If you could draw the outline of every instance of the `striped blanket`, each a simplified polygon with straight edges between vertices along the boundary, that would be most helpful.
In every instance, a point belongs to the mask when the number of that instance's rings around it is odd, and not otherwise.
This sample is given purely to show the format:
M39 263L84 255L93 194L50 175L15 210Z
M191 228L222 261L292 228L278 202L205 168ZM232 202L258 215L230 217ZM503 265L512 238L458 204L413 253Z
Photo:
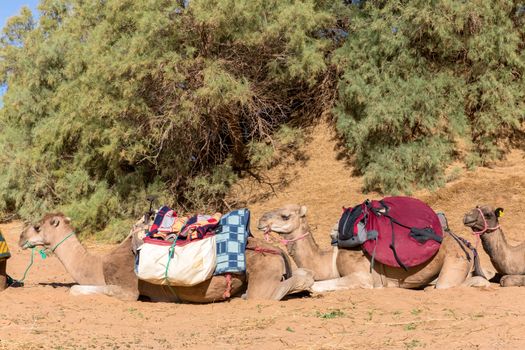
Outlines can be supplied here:
M1 232L0 233L0 260L9 258L11 256L7 243L4 238Z

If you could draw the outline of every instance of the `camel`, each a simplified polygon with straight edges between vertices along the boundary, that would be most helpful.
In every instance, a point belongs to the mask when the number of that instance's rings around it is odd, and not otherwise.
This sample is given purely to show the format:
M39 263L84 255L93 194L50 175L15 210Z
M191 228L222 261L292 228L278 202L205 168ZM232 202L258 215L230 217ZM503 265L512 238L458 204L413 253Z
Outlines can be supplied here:
M70 219L59 213L46 215L37 226L29 226L21 233L19 244L23 249L40 246L50 249L55 254L78 285L73 285L70 291L72 295L89 294L103 294L116 297L122 300L135 300L142 296L152 301L171 302L186 302L205 303L226 300L230 296L237 296L246 290L245 299L260 299L279 300L288 294L308 290L313 283L312 273L301 269L295 270L290 278L283 280L283 272L289 264L283 251L255 238L249 238L246 254L247 270L246 277L232 274L230 284L226 276L220 275L191 287L176 287L157 285L137 279L134 270L135 256L133 252L133 243L136 239L136 233L145 227L137 224L126 239L103 258L90 254L81 244L75 234Z
M483 248L488 255L497 272L504 276L499 280L502 287L512 286L525 286L525 242L513 247L508 243L502 230L499 224L499 219L503 212L502 208L495 209L487 205L483 205L474 208L465 214L463 221L464 225L471 228L474 234L479 236L481 240Z
M469 249L463 249L453 237L447 234L444 238L439 250L433 258L421 265L410 268L406 271L404 269L387 266L376 261L371 270L370 257L360 249L339 249L335 247L331 250L321 250L310 233L306 217L307 207L293 204L276 210L265 213L259 220L258 229L268 232L273 231L285 238L280 241L285 244L291 257L299 267L305 268L313 271L315 282L311 289L315 292L322 292L346 289L391 287L406 288L419 288L428 286L437 278L434 288L441 289L459 286L486 286L490 284L484 277L476 276L472 277L473 264L469 261L474 255Z

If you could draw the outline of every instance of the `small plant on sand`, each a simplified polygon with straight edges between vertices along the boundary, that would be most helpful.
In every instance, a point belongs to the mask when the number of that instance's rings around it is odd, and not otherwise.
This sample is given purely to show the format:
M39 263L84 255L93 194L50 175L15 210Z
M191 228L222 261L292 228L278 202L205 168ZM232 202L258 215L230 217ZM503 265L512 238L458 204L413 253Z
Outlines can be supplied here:
M419 347L425 347L425 344L420 341L416 339L414 339L408 342L404 342L405 348L406 349L413 349Z
M422 311L421 309L417 308L411 310L411 314L415 316L419 315Z
M418 326L414 323L410 323L406 325L405 324L404 330L406 331L415 330L417 327Z
M329 312L323 313L322 313L318 311L316 312L316 316L320 318L327 319L331 319L344 316L345 314L344 312L339 309L336 309Z

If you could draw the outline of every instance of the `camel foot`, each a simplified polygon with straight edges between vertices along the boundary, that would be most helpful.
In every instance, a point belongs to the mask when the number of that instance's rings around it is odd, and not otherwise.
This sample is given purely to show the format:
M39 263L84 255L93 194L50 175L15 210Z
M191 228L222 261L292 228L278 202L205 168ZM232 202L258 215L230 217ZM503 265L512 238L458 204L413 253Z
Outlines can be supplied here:
M343 277L328 280L320 281L316 281L312 287L312 291L320 293L331 291L343 290L348 289L373 289L373 283L372 279L369 274L354 273Z
M138 298L138 293L130 291L124 289L119 286L113 285L75 285L70 288L70 294L74 296L87 295L105 295L117 298L117 299L125 301L136 301Z
M486 279L480 276L475 276L464 280L466 281L462 283L462 286L469 287L488 287L490 286L490 282Z
M521 286L525 286L525 275L506 275L500 278L500 285L503 287Z

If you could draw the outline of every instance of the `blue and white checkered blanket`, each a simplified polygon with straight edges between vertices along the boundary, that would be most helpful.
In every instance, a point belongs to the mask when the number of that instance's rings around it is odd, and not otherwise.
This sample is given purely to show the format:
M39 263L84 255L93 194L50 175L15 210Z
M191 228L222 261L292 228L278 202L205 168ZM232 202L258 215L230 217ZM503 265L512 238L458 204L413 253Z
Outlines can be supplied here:
M227 273L240 273L245 272L246 268L245 253L247 239L250 233L249 228L250 213L248 209L239 209L223 215L216 230L217 258L217 266L214 273L216 275Z

